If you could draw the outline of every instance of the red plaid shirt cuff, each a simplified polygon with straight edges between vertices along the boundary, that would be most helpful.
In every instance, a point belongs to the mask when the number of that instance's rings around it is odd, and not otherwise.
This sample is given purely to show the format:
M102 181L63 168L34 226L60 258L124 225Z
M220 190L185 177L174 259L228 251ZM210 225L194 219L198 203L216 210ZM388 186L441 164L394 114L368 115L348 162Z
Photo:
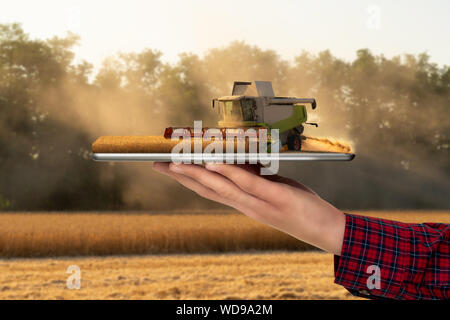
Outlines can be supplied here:
M450 288L450 225L437 223L410 224L375 218L346 214L346 225L341 256L335 256L335 283L342 285L354 295L374 299L448 299Z

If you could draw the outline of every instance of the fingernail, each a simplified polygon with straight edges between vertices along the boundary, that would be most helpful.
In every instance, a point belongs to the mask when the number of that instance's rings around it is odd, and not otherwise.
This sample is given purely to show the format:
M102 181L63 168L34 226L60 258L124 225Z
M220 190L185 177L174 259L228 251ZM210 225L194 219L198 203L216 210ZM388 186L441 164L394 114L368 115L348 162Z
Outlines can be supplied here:
M205 168L206 166L206 169L214 171L218 168L217 167L214 163L206 163Z

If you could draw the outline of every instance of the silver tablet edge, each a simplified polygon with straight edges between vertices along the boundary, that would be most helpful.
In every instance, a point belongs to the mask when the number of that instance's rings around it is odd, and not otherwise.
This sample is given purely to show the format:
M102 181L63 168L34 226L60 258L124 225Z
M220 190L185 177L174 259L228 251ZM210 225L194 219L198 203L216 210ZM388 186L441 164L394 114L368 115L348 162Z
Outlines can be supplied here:
M228 161L232 162L245 161L249 162L252 161L256 162L259 161L352 161L356 154L348 153L336 153L304 152L301 153L289 153L267 154L199 154L189 153L185 154L181 153L100 153L94 153L92 156L93 160L97 161L118 162L140 162L144 161L163 162L171 162L176 160L185 162L202 161Z

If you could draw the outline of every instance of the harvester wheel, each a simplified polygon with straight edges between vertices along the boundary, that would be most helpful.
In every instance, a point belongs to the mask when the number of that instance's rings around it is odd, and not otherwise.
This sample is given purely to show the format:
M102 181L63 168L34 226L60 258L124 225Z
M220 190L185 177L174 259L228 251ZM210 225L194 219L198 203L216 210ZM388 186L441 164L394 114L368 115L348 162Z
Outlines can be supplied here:
M292 135L288 137L287 145L289 150L298 151L300 151L302 142L300 136L298 135Z

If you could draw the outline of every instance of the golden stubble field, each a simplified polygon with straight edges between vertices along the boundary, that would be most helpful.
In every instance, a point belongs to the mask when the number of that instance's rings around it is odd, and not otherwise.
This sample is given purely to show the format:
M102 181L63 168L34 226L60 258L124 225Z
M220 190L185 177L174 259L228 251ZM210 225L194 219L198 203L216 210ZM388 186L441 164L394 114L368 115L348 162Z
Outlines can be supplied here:
M0 261L0 299L343 299L350 298L345 289L333 283L333 255L320 252L285 253L273 252L271 253L237 254L212 254L137 256L128 256L77 258L65 258L6 260ZM81 276L80 289L68 289L66 282L70 274L65 273L71 264L79 267Z
M45 213L40 214L8 213L0 216L0 299L347 299L352 298L344 289L333 283L333 256L319 251L309 251L311 247L238 214L204 214L154 215L130 213L117 214L107 213ZM436 212L417 211L403 212L386 212L373 211L357 213L408 222L441 222L450 223L450 212ZM71 275L65 272L70 265L77 265L81 271L81 289L67 289L66 280Z

